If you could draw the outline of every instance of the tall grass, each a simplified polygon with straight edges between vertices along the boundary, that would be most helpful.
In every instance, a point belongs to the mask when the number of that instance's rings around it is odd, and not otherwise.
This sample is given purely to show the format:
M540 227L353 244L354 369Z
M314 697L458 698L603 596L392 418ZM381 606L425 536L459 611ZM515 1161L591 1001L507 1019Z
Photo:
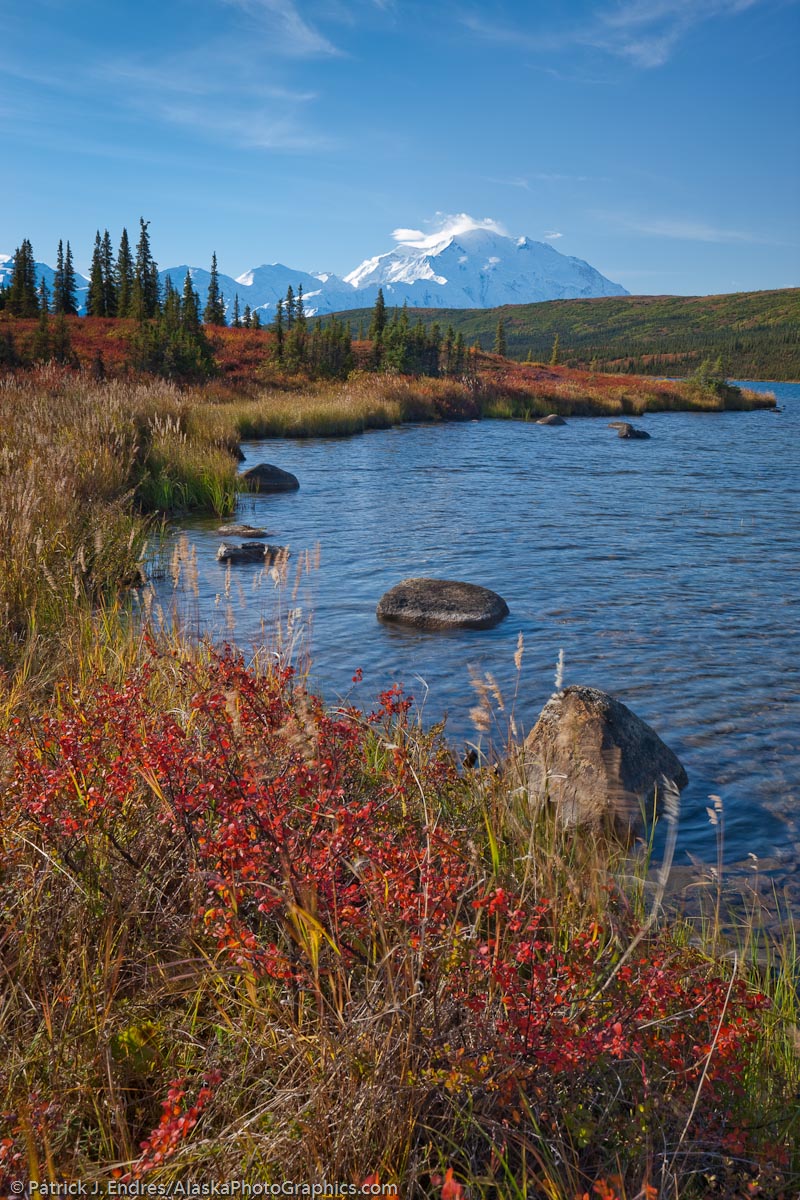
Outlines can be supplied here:
M191 398L166 383L137 383L115 380L99 384L86 377L50 366L25 375L0 379L3 438L0 450L0 662L8 666L25 657L31 645L40 643L48 656L75 616L116 595L120 587L137 581L148 537L158 533L152 516L195 507L222 513L230 512L235 504L236 464L224 440L191 427Z

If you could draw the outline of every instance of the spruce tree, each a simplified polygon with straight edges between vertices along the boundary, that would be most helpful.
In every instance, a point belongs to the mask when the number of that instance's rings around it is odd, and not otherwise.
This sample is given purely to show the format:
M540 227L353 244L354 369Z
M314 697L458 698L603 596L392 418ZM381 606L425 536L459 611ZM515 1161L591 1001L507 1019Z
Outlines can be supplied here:
M18 358L15 344L10 326L6 323L5 331L0 335L0 366L12 368L18 365Z
M65 298L64 259L63 241L60 238L58 245L56 265L53 283L53 311L56 315L64 312Z
M226 322L224 299L219 286L217 259L215 251L212 258L206 305L203 311L203 319L204 323L217 326L224 326Z
M48 289L43 275L38 288L38 300L40 313L48 313L50 309L50 302Z
M191 274L187 272L182 295L178 293L168 276L166 281L163 302L155 319L142 321L132 341L133 364L139 369L172 378L203 378L213 373L215 366L211 348L200 325L200 300L192 285Z
M157 266L152 256L148 230L149 222L140 217L140 236L137 245L133 276L131 315L140 320L148 319L157 315L159 308L159 288Z
M458 373L463 371L465 363L465 344L463 334L460 329L456 336L453 353L454 359L454 372Z
M50 333L49 310L43 307L40 312L38 325L34 336L31 348L31 355L34 362L48 362L52 355L52 347Z
M559 364L559 352L560 348L559 343L560 341L558 332L556 333L554 339L550 358L549 362L551 366L555 366Z
M291 330L294 324L295 316L295 302L294 291L290 283L287 289L285 304L286 327L287 331Z
M371 340L380 340L386 325L386 307L382 288L379 288L373 311L368 335Z
M276 308L276 315L274 325L274 330L276 337L276 343L275 354L278 362L282 364L284 351L284 323L283 300L279 298Z
M40 309L36 283L35 263L30 239L24 239L15 252L11 280L6 295L5 305L8 312L17 317L28 318L37 316Z
M160 309L161 295L161 286L159 278L157 262L153 261L150 268L150 286L149 291L152 301L154 315L157 315Z
M447 328L445 336L443 351L443 368L446 374L450 374L453 369L454 361L453 357L455 336L453 327L450 323Z
M244 310L242 321L245 328L250 329L252 326L252 312L249 304L246 304Z
M58 362L64 364L74 364L76 360L73 353L69 331L65 318L66 314L62 312L57 315L52 327L51 343L52 357Z
M104 309L104 315L108 317L116 317L118 312L116 272L110 236L107 228L103 235L101 250L101 263L103 283Z
M257 330L261 328L261 320L259 312L257 310L253 310L251 314L251 329Z
M64 261L63 292L64 301L63 310L64 315L77 315L78 310L76 294L76 278L70 242L67 241Z
M232 327L238 329L242 327L242 324L240 315L239 300L238 293L236 293L234 300L232 324Z
M107 315L106 308L106 295L103 275L102 252L102 244L99 229L96 234L90 272L90 282L86 310L88 316L103 317Z
M132 258L127 230L123 227L117 259L116 269L117 313L118 317L128 317L132 315L133 285L134 274Z
M497 324L494 345L494 353L505 357L507 353L507 348L504 324L503 320L499 319Z
M193 287L191 274L188 270L185 278L181 306L181 324L184 330L191 333L198 333L200 329L200 318L199 297Z

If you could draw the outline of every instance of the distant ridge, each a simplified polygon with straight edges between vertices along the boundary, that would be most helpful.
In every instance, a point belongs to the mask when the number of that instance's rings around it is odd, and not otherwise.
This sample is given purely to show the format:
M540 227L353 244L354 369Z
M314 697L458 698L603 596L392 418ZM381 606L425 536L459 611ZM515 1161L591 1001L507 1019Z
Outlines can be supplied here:
M420 309L413 315L427 325L437 321L444 330L449 324L462 333L469 346L477 340L483 350L492 350L498 320L503 319L508 356L522 360L530 354L533 361L549 361L556 333L559 338L558 360L569 367L630 372L649 375L678 376L689 374L706 358L720 358L728 377L748 379L800 380L800 288L695 297L635 296L582 299L498 307L490 309ZM370 318L368 308L341 313L355 330Z

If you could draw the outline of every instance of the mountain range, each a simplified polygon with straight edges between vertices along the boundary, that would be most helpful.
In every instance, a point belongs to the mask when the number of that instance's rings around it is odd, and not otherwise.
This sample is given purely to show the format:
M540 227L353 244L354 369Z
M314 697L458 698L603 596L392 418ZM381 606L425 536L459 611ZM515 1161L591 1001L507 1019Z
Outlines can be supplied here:
M219 282L229 318L237 295L241 311L247 304L267 321L273 318L278 299L284 297L290 284L295 292L302 286L308 316L371 306L382 287L387 305L427 308L489 308L503 305L591 297L626 296L626 289L608 279L583 260L561 254L552 245L525 237L513 237L478 222L440 235L424 236L408 229L396 231L397 244L387 252L365 260L343 278L327 272L307 272L276 263L256 267L235 278L219 273ZM176 288L181 291L187 270L204 306L210 277L209 270L184 264L158 272L162 283L169 277ZM52 293L54 270L45 263L36 263L37 281L42 278ZM77 293L80 311L84 312L89 279L77 274ZM9 256L0 255L0 284L9 281L12 263Z

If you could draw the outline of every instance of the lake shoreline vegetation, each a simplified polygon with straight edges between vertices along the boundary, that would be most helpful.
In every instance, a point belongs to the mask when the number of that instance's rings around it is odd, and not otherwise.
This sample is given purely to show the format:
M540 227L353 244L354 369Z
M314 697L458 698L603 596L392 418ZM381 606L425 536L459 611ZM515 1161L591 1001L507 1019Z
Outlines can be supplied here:
M461 770L441 732L414 719L410 699L385 680L371 712L314 696L302 671L270 648L252 661L140 620L129 601L165 515L191 509L228 515L237 503L237 447L242 437L340 435L407 421L639 413L673 407L702 411L771 406L775 401L730 387L713 361L684 384L575 371L557 361L519 365L381 311L355 345L340 321L314 331L291 296L273 330L216 326L201 312L191 285L160 298L142 241L126 277L144 315L75 317L62 304L71 251L62 249L61 312L0 314L0 342L9 347L0 383L4 436L0 464L0 890L4 1000L0 1015L0 1180L128 1182L338 1180L360 1187L395 1184L408 1197L649 1200L796 1196L800 1182L797 960L790 922L780 943L762 930L756 905L732 926L717 904L696 921L664 910L664 895L648 873L650 841L633 861L626 847L566 830L525 786L513 735L496 769ZM110 261L100 236L94 290L100 304ZM491 721L489 685L475 709L479 728Z

